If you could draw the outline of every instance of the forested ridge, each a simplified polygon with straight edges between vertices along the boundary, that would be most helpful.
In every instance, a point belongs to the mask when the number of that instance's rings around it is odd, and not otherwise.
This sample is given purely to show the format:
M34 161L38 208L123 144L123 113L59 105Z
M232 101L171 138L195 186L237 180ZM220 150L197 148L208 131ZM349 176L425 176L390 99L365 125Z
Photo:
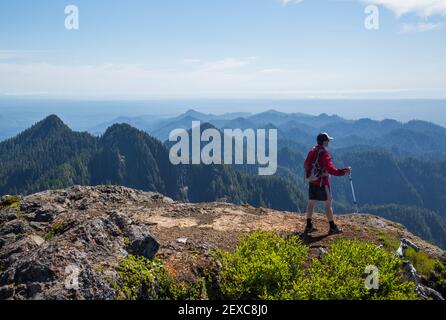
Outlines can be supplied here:
M205 202L220 201L299 212L305 211L307 187L304 182L302 165L307 147L293 139L293 135L279 135L278 172L274 177L258 177L255 167L246 166L186 165L174 166L170 163L168 146L146 132L125 124L115 124L109 127L102 136L96 137L90 134L73 131L56 116L52 115L13 138L0 143L0 194L29 194L50 189L59 189L74 185L100 185L104 184L121 185L146 191L156 191L178 200L192 202ZM354 181L362 212L375 214L403 224L412 232L442 247L446 247L446 160L424 160L410 155L402 157L384 148L365 146L354 146L331 150L334 162L339 168L350 164L354 169ZM336 213L349 213L353 210L350 186L347 178L333 178L334 205Z
M106 184L121 185L146 191L160 192L175 199L194 202L226 201L235 203L269 207L284 210L297 211L304 205L304 198L301 192L290 182L278 177L259 177L239 172L228 166L174 166L170 163L168 149L161 142L142 131L125 124L114 124L100 137L95 137L87 133L74 132L53 114L16 137L0 143L0 194L29 194L45 190L62 188L77 184L84 185L97 185Z

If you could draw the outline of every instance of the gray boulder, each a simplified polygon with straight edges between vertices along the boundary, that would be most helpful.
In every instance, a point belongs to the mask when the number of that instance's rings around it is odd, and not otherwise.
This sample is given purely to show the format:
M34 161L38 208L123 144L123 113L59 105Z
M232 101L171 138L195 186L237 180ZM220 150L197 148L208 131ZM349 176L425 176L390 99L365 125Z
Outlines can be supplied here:
M125 233L130 241L130 243L127 248L128 252L134 255L141 256L151 259L154 257L159 249L159 244L152 234L150 232L149 228L145 225L131 225L125 229Z

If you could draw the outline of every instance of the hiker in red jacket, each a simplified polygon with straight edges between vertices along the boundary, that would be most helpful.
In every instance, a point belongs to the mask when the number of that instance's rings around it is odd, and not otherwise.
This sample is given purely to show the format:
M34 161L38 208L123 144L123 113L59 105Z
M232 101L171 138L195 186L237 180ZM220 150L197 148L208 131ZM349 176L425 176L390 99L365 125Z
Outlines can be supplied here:
M343 176L351 172L351 167L340 169L336 168L332 163L330 154L326 149L333 138L324 132L319 134L317 138L317 144L309 153L305 162L306 177L309 181L309 201L307 211L307 224L305 230L305 234L317 231L312 221L313 212L317 201L325 201L325 213L329 222L329 234L336 234L341 233L344 231L335 224L333 215L331 191L330 184L330 175L337 176Z

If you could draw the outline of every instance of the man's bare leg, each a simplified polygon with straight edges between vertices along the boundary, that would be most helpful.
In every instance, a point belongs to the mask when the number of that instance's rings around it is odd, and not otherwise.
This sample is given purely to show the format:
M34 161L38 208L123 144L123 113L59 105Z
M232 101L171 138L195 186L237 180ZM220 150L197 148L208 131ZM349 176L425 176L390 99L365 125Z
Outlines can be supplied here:
M316 206L316 201L314 200L309 200L307 210L306 218L308 219L312 219L313 214L315 206Z
M307 210L307 214L306 216L307 220L306 227L304 233L307 234L312 232L317 231L312 222L312 218L316 202L315 200L309 200Z
M327 219L329 222L333 222L334 221L334 217L332 205L332 199L330 190L328 186L325 186L326 193L327 195L327 199L325 202L325 212Z
M334 221L334 217L332 205L332 201L331 200L327 200L325 203L325 212L328 222L332 222Z
M338 234L343 232L342 228L340 228L335 224L332 203L332 198L330 190L328 186L326 186L327 200L325 203L325 211L328 222L329 222L330 228L329 234Z

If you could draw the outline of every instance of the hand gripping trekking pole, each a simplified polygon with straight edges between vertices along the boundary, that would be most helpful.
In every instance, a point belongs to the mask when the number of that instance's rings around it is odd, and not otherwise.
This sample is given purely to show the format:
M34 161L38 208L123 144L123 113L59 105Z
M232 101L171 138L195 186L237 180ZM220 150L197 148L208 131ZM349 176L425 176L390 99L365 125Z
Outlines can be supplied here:
M354 185L353 184L352 173L350 173L349 176L350 183L353 197L355 208L355 213L358 213L359 210L358 205L357 199L355 193Z

